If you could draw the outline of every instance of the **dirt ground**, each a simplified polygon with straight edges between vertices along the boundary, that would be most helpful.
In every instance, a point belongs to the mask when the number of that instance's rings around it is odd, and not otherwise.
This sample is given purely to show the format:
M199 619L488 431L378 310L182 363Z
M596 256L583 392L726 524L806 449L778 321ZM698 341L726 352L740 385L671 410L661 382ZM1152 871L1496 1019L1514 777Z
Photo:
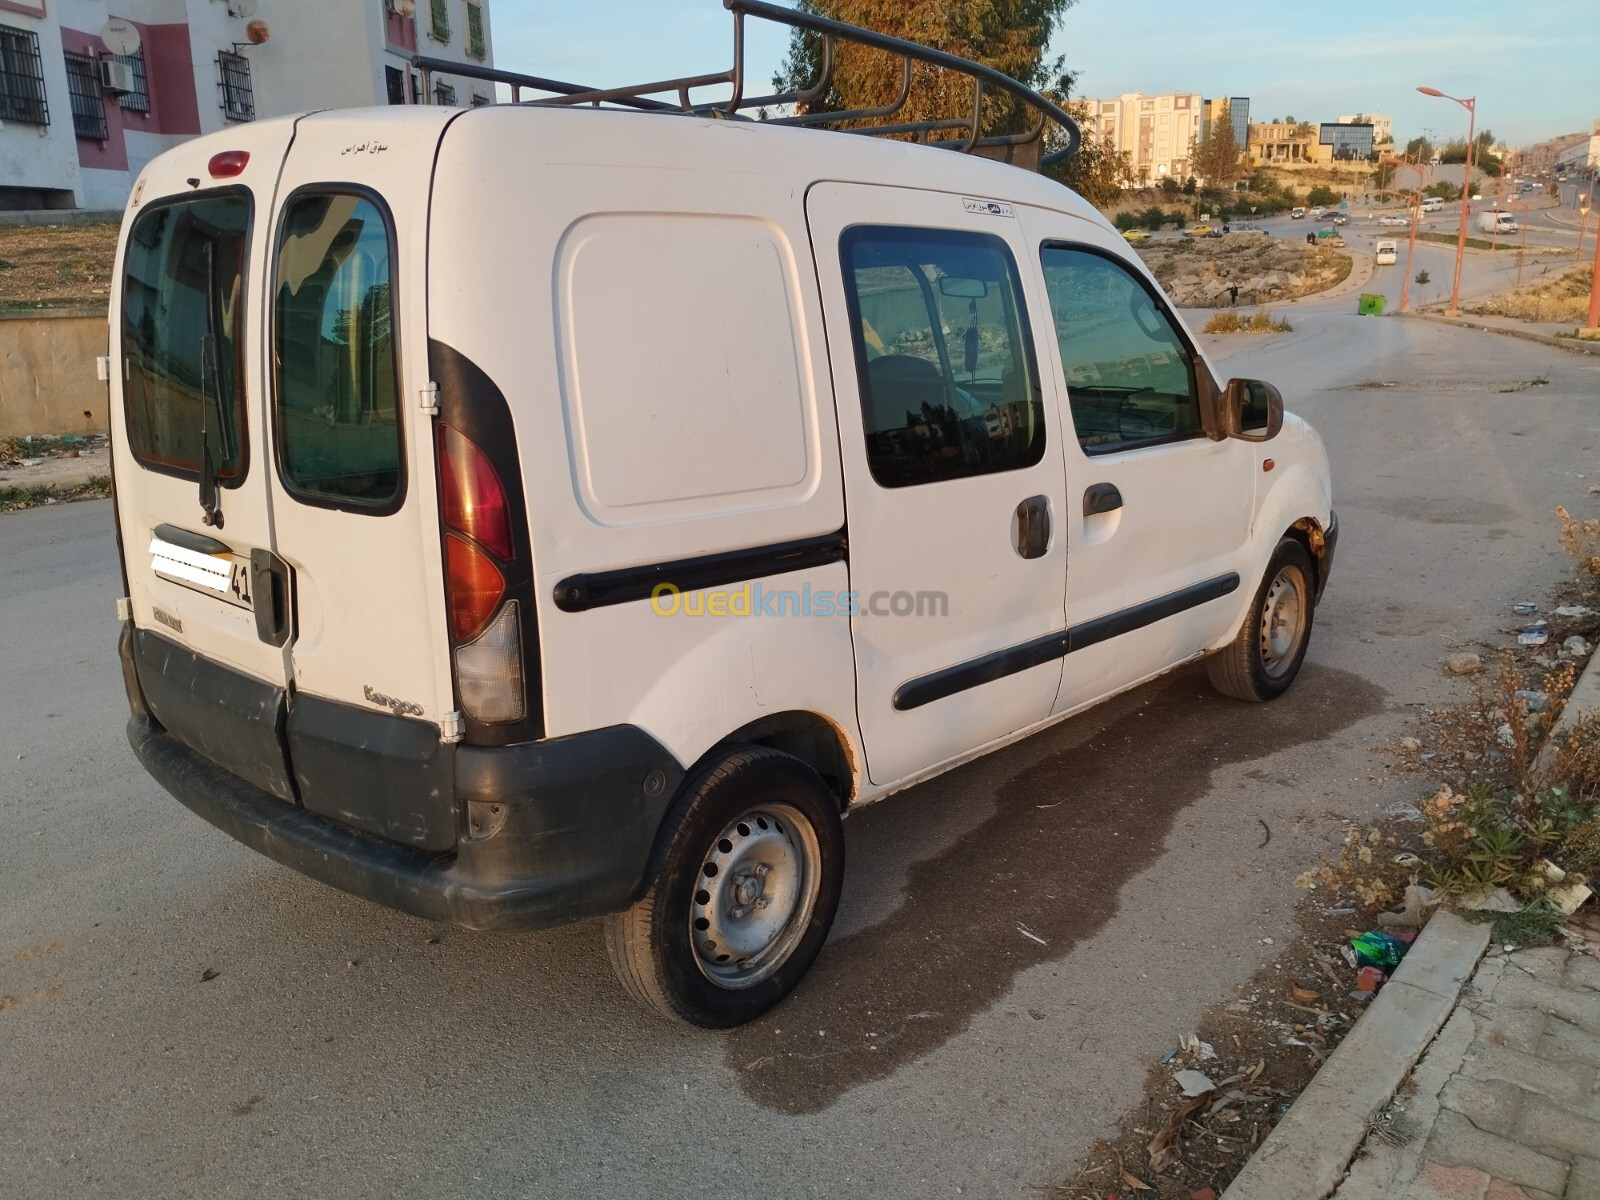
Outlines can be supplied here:
M1586 319L1593 272L1593 267L1585 266L1540 279L1532 285L1473 305L1464 306L1468 312L1480 315L1498 315L1538 322L1553 321L1557 322L1580 321Z
M107 302L119 228L114 222L79 226L0 226L0 311L103 305Z
M1377 926L1376 912L1320 887L1307 893L1297 912L1298 935L1228 1001L1211 1007L1190 1036L1175 1030L1173 1053L1148 1068L1143 1102L1123 1116L1113 1137L1099 1142L1075 1175L1052 1191L1057 1200L1216 1200L1357 1020L1372 996L1356 988L1356 971L1342 955L1351 938ZM1572 683L1573 669L1559 653L1564 638L1576 634L1594 644L1600 635L1600 593L1580 575L1537 602L1532 596L1509 596L1502 631L1510 642L1455 647L1479 652L1485 667L1478 679L1487 695L1502 661L1515 665L1521 687L1551 687L1551 701L1559 701ZM1470 755L1444 733L1460 723L1443 712L1420 711L1411 732L1416 740L1372 748L1388 769L1415 774L1419 799L1433 790L1440 777L1471 775ZM1425 852L1419 814L1393 812L1377 825L1391 851ZM1566 936L1571 944L1600 946L1600 915L1592 904L1575 918ZM1532 621L1548 621L1550 641L1537 647L1520 646L1515 635ZM1215 1087L1188 1099L1175 1077L1181 1071L1200 1071ZM1589 610L1580 616L1561 616L1554 611L1565 605ZM1534 603L1536 613L1518 613L1511 605Z
M1238 303L1260 305L1327 291L1347 278L1353 267L1353 257L1332 247L1254 234L1235 233L1217 239L1195 238L1149 240L1138 243L1137 249L1174 304L1180 307L1219 307L1233 303L1228 285L1238 285Z

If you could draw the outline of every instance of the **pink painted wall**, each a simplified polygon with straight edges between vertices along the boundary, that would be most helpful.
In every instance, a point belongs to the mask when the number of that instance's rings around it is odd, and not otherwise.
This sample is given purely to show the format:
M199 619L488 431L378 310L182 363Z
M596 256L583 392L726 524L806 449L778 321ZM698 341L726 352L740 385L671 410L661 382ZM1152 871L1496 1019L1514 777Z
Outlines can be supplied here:
M110 93L102 93L101 106L105 114L108 139L101 141L78 138L76 144L80 166L90 168L126 171L129 165L124 130L124 116L137 118L138 114L126 113ZM98 34L73 29L63 26L60 31L64 51L88 56L96 60L104 53Z
M142 25L143 50L151 95L151 124L147 131L164 134L198 135L201 129L188 24Z

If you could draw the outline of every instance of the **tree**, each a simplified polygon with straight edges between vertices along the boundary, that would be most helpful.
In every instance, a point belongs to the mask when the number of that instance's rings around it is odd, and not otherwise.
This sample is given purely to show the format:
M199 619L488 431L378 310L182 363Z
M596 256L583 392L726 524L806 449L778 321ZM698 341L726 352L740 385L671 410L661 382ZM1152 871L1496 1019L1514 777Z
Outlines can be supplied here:
M899 0L798 0L797 10L860 26L974 60L995 69L1029 87L1065 97L1073 81L1061 58L1045 61L1044 52L1063 15L1076 0L931 0L910 6ZM899 95L903 71L898 57L856 44L840 43L835 46L835 70L830 91L810 107L810 111L829 112L884 106ZM973 82L952 72L914 65L912 90L906 105L892 116L872 121L881 124L965 117L970 109ZM806 30L793 30L786 62L773 81L778 90L798 90L814 84L820 72L823 38ZM1036 117L1003 95L986 89L982 122L984 134L1015 132L1030 127Z
M1340 198L1339 194L1327 185L1316 185L1309 190L1307 196L1307 203L1314 206L1328 206L1337 204Z
M1204 136L1192 142L1190 148L1190 160L1195 173L1212 186L1226 185L1239 176L1241 151L1234 133L1229 103L1222 100L1216 108L1216 115L1205 128Z
M1434 155L1434 146L1426 136L1420 136L1412 139L1406 144L1405 157L1419 161L1429 161Z

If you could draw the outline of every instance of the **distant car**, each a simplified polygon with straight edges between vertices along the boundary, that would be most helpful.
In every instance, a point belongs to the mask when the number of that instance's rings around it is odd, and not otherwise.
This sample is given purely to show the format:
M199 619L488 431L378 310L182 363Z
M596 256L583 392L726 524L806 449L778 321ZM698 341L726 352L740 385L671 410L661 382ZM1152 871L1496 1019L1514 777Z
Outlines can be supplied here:
M1525 193L1535 190L1536 185L1533 182L1529 181L1520 185L1519 192Z
M1184 231L1184 236L1191 237L1202 237L1209 236L1212 231L1211 227L1207 225L1197 225Z
M1348 216L1343 212L1332 212L1327 214L1326 218L1334 224L1340 226L1348 224Z
M1306 216L1306 209L1299 207L1297 207L1291 210L1291 219L1304 219Z
M1230 226L1228 231L1233 234L1259 234L1264 235L1268 232L1253 222L1234 223Z
M1408 218L1404 216L1396 214L1387 214L1379 218L1378 224L1382 226L1405 226L1409 224Z
M1317 205L1312 207L1309 211L1311 217L1317 219L1321 219L1327 211L1325 206Z
M1146 239L1150 236L1148 232L1140 229L1131 229L1123 232L1123 236L1128 242L1133 242Z

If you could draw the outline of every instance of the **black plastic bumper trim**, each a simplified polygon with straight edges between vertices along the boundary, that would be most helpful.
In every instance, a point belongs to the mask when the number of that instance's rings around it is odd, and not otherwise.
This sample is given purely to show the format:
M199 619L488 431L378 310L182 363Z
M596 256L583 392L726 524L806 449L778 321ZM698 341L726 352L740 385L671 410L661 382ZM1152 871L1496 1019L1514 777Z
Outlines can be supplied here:
M893 707L900 712L910 710L968 689L1038 666L1234 592L1240 584L1240 576L1233 571L1145 602L939 671L933 672L902 684L893 697Z
M1336 512L1330 511L1329 523L1323 535L1324 552L1317 566L1317 582L1314 602L1320 604L1332 566L1339 537L1339 526Z

